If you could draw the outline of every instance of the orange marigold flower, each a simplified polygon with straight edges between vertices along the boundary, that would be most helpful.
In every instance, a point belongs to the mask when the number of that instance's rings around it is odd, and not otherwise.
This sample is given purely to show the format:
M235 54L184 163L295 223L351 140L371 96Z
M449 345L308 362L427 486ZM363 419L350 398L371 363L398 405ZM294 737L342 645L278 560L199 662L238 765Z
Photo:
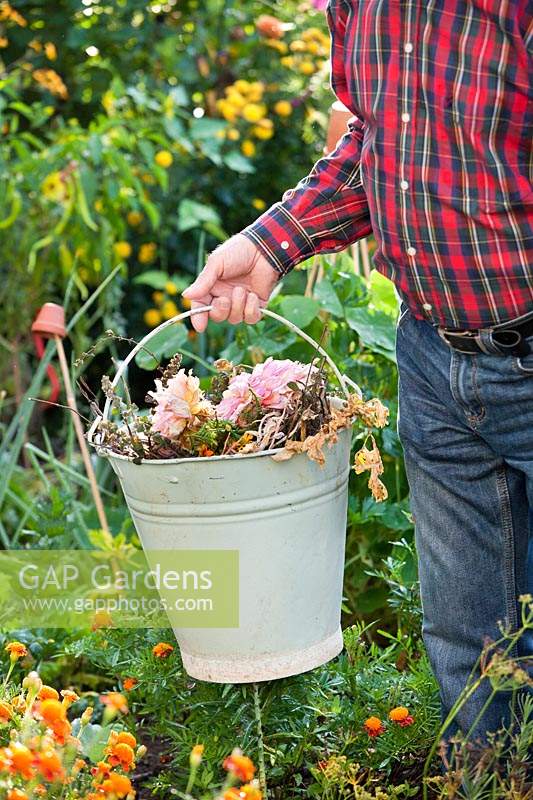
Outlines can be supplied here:
M96 777L97 776L101 776L105 778L109 777L111 770L111 766L104 761L99 761L95 766L91 768L91 774Z
M68 707L73 703L79 700L79 695L74 691L67 689L61 690L61 695L63 698L63 706Z
M58 753L55 750L49 749L38 754L37 761L38 770L46 781L52 782L64 779L65 775L61 760Z
M390 720L397 723L402 727L407 727L414 723L414 717L410 715L408 708L401 706L396 707L390 711L389 716Z
M7 793L7 800L29 800L29 797L26 792L22 791L23 790L16 788L12 788Z
M9 761L11 771L19 774L25 779L30 780L33 776L33 765L34 757L31 751L24 745L17 742L12 742L6 750Z
M252 761L246 756L244 756L241 750L237 748L235 748L230 756L225 759L223 763L223 768L239 780L243 782L248 782L252 780L256 770Z
M13 641L8 643L5 647L5 651L9 653L11 661L15 661L26 656L28 652L26 646L20 642L17 641Z
M126 691L130 691L137 685L138 681L136 678L134 678L128 677L123 680L123 689Z
M4 701L0 701L0 724L6 724L12 717L12 708L10 704Z
M262 795L258 785L257 781L254 781L243 785L239 788L237 787L233 787L226 791L223 796L223 800L262 800Z
M173 652L174 648L170 643L160 642L152 648L153 655L157 658L164 659L169 657L172 652Z
M45 796L47 792L46 788L41 782L34 787L33 791L35 795L40 796Z
M114 711L126 714L128 713L128 704L124 695L118 692L111 692L100 696L100 701Z
M198 450L198 455L201 457L210 457L214 455L214 451L207 445L204 443L202 444L201 444Z
M70 722L66 719L60 719L50 723L50 727L52 730L55 741L60 745L64 745L71 733L72 728Z
M100 787L103 792L116 796L118 798L125 798L132 790L132 785L130 779L127 777L114 772L111 772L106 780L102 783Z
M198 744L193 747L191 751L189 760L192 767L198 767L201 763L204 751L205 748L203 744Z
M66 709L59 700L53 699L47 699L39 703L38 709L38 713L49 726L58 721L66 719Z
M364 728L367 733L370 737L377 737L383 733L385 729L381 720L374 716L370 716L364 723Z
M37 698L42 701L49 699L59 700L59 694L56 689L47 685L43 685L39 692Z
M118 733L117 740L118 743L123 743L128 744L131 748L135 748L137 745L137 741L134 735L127 731L122 731Z
M130 771L135 765L135 755L131 746L124 742L119 742L106 749L106 753L108 754L108 760L111 766L120 766L125 771Z

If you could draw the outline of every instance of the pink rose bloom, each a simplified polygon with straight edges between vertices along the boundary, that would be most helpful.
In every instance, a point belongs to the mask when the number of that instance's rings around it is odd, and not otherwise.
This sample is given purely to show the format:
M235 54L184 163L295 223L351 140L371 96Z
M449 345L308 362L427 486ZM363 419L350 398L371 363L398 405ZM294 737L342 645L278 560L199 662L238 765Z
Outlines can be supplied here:
M325 10L328 4L328 0L312 0L312 4L316 10Z
M294 389L288 385L295 382L301 389L306 384L311 374L317 368L289 360L275 360L270 357L264 362L255 366L251 374L241 373L232 378L217 408L218 417L235 422L244 409L255 399L260 402L261 407L279 410L283 410L291 399L294 393Z
M176 375L169 380L167 386L163 387L160 380L155 381L157 391L148 393L156 403L151 428L169 439L177 438L187 427L194 427L200 424L207 418L213 416L214 410L212 406L201 391L198 378L180 369Z

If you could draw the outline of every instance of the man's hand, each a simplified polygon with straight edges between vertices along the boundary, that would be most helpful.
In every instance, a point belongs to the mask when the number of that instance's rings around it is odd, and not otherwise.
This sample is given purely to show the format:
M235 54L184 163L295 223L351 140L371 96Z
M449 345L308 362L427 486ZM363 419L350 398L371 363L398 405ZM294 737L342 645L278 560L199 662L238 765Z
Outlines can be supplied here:
M209 318L216 322L227 320L233 325L243 321L252 324L260 319L260 309L265 306L278 279L279 275L257 247L244 234L236 234L216 249L209 257L203 270L191 286L184 291L182 295L191 300L193 309L204 305L213 305L212 312L195 314L191 317L194 328L199 332L205 330Z

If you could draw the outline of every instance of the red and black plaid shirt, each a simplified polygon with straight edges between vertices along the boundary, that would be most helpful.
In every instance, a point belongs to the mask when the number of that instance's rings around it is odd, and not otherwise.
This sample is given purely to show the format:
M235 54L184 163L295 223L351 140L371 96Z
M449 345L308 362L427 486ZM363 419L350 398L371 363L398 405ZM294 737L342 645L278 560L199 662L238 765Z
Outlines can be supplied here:
M332 39L332 88L356 118L332 154L318 161L309 175L244 231L261 249L280 274L313 254L338 251L373 231L377 244L374 266L393 280L402 298L416 315L443 326L473 329L506 321L533 311L533 0L330 0L327 13Z

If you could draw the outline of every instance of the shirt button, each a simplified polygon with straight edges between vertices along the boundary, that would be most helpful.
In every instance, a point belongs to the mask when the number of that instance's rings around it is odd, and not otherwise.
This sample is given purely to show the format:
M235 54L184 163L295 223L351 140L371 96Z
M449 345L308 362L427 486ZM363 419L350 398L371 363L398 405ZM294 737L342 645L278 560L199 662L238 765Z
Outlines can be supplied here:
M432 305L429 303L424 303L422 306L423 310L426 312L430 312L432 309Z
M409 256L413 256L416 254L416 250L413 246L407 248L407 253Z
M406 112L404 113L402 113L401 118L404 123L406 123L410 121L410 114Z
M407 181L403 180L400 182L400 186L403 191L407 190L409 187L409 185Z
M285 240L281 242L281 248L285 250L287 250L289 247L289 242Z
M413 49L413 44L410 42L408 42L404 44L404 51L407 53L411 53Z

